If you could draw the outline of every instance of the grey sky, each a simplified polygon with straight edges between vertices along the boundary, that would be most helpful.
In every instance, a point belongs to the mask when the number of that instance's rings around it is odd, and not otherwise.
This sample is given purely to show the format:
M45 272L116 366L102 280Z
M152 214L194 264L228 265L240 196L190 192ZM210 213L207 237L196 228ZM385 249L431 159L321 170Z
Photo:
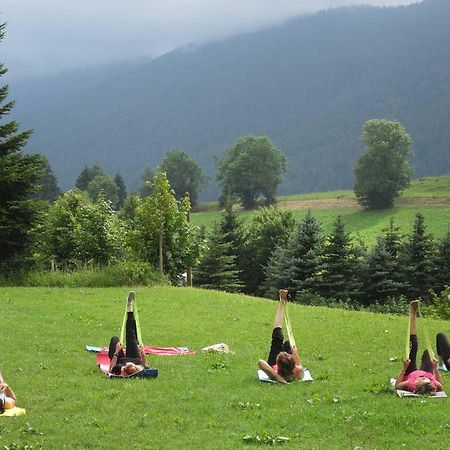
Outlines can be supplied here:
M121 0L0 0L0 21L8 23L6 36L0 47L0 60L6 64L11 78L62 71L91 65L144 57L153 57L187 43L199 43L265 27L302 14L328 8L354 4L397 5L415 3L410 0L135 0L128 2Z

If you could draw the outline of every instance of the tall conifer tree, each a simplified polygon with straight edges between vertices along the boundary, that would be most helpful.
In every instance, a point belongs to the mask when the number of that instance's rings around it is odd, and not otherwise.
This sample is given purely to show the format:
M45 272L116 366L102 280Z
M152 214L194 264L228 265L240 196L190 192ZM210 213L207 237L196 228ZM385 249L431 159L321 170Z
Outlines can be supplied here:
M411 298L427 295L427 291L433 287L433 276L432 271L433 253L435 248L432 235L427 233L425 224L424 217L421 213L417 213L416 216L413 230L409 237L408 241L405 246L404 258L405 272L405 280L409 283L408 293Z
M31 135L32 131L19 132L19 124L15 121L5 122L1 120L10 113L14 105L14 101L6 101L8 93L8 85L2 85L0 89L0 263L7 263L10 269L12 263L19 263L31 240L31 232L37 218L38 210L38 203L30 198L39 188L38 182L42 175L44 159L39 155L23 155L22 150ZM5 24L0 24L0 41L4 38ZM6 67L0 62L0 76L4 75L7 71Z

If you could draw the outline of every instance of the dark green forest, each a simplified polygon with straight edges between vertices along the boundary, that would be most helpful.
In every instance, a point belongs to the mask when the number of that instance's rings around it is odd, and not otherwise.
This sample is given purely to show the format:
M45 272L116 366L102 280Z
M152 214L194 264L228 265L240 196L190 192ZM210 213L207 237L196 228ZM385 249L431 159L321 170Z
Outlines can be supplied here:
M121 172L129 189L137 189L144 166L156 167L162 160L166 151L178 148L188 153L212 178L202 198L218 198L218 188L214 183L215 167L214 156L221 156L239 137L247 135L267 135L287 157L287 169L280 188L281 194L349 188L353 186L352 168L364 148L359 139L363 123L372 117L400 121L413 139L415 152L412 161L416 177L447 173L450 168L450 45L450 2L446 0L427 0L410 6L382 8L364 7L341 8L298 18L280 26L200 46L191 45L153 60L81 70L46 79L25 78L11 83L11 95L18 101L14 113L24 127L35 130L26 151L42 153L47 156L62 188L71 188L85 164L99 163L111 173Z

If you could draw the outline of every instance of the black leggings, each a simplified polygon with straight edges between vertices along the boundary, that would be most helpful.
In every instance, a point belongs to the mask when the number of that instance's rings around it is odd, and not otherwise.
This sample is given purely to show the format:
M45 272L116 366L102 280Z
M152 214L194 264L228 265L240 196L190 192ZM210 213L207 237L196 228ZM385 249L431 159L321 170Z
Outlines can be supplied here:
M275 327L272 332L272 339L268 359L267 361L270 366L275 366L278 354L283 351L292 354L292 350L289 341L282 342L284 341L283 331L281 327Z
M450 370L449 357L450 359L450 343L448 338L446 334L444 333L438 333L436 337L436 345L437 353L442 359L447 369Z
M118 354L118 362L124 358L140 359L139 345L137 339L137 332L136 323L133 312L127 312L126 331L126 355L122 349ZM118 336L113 336L110 341L108 353L110 360L115 352L117 343L121 340Z
M409 356L410 362L406 371L404 375L408 375L413 371L417 370L416 358L418 349L418 340L416 335L410 335L410 351ZM422 355L420 370L428 372L433 373L432 362L428 350L425 350Z

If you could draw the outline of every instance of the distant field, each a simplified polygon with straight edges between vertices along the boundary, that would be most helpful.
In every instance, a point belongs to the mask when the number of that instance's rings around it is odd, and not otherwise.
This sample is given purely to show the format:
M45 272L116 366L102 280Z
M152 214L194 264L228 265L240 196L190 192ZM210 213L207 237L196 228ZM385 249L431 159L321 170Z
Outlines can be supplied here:
M396 225L400 227L402 233L409 233L412 228L415 214L420 211L424 216L428 231L438 238L444 236L450 229L450 204L434 205L426 203L426 199L442 199L445 204L445 199L450 199L450 175L440 177L431 177L413 181L410 188L404 192L397 205L393 209L378 211L365 211L352 203L354 196L352 191L339 191L279 197L280 207L287 207L292 210L297 218L301 219L309 209L314 216L323 224L324 231L328 232L332 229L332 225L338 215L342 216L347 230L362 237L369 246L375 242L376 235L388 225L390 218L394 217ZM194 224L209 227L216 221L220 220L220 212L216 211L193 213L191 217ZM240 211L239 216L245 222L249 220L254 213L253 211ZM408 199L408 204L402 204L402 199ZM414 202L414 198L419 199Z
M276 304L269 300L187 288L158 287L150 289L136 289L143 337L146 344L164 346L187 346L200 352L196 356L168 357L150 357L150 364L159 368L158 380L109 380L96 369L94 354L84 351L84 345L107 345L111 335L119 332L127 289L86 289L0 288L0 298L3 314L0 368L6 380L16 391L19 406L27 408L27 415L15 418L0 418L0 444L6 449L212 449L263 448L267 446L244 445L244 436L267 438L285 437L290 439L281 449L354 449L447 448L446 440L450 425L448 399L399 399L389 391L388 379L400 372L400 362L391 363L390 358L402 359L406 329L406 317L290 305L290 316L302 360L315 379L312 383L296 383L286 386L259 383L256 378L256 360L267 356L270 335ZM228 355L200 353L202 347L221 342L228 344L233 353ZM430 336L441 330L450 331L450 322L426 320ZM444 375L448 386L450 375Z

